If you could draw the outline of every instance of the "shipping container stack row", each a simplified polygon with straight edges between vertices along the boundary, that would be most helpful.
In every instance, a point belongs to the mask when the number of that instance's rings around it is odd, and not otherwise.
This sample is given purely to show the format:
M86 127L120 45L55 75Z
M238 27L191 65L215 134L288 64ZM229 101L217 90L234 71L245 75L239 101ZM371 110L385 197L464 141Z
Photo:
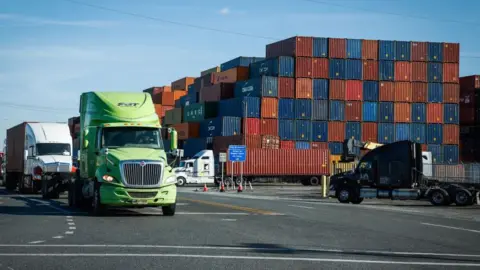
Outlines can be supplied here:
M156 110L157 114L161 120L162 125L164 120L166 116L166 112L175 108L176 102L183 96L187 95L187 89L188 85L192 83L195 78L191 77L186 77L173 82L172 82L171 86L153 87L143 90L143 92L150 93L153 102Z
M460 160L464 162L480 162L480 75L472 75L474 76L461 77L460 80Z
M80 117L72 117L68 119L68 124L70 131L70 132L72 139L72 161L74 165L79 165L77 164L78 160L78 152L80 149Z

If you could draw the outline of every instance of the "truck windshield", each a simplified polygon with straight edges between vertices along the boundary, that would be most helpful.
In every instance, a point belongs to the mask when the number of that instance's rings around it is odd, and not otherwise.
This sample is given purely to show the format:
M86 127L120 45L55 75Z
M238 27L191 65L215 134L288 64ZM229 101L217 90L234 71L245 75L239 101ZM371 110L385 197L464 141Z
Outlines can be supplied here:
M36 144L37 151L37 155L70 155L71 153L70 144L60 143L40 143Z
M102 143L102 147L114 148L121 147L135 147L146 148L163 149L163 144L161 139L161 135L159 129L152 128L136 127L114 127L103 129Z
M179 166L180 167L185 167L185 162L184 161L180 161Z

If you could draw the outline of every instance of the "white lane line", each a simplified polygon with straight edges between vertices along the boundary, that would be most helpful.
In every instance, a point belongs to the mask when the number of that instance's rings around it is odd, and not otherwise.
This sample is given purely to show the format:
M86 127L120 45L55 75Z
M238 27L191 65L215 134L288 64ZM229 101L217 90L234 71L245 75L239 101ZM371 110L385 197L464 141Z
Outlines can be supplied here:
M295 205L289 205L287 206L300 208L311 209L315 209L312 207L307 206Z
M73 234L75 232L71 231L66 231L65 234Z
M176 203L177 206L184 206L189 205L189 203Z
M445 228L449 229L458 230L466 231L476 233L480 233L480 230L466 229L467 228L455 227L449 226L436 224L426 223L421 223L422 225L438 227Z
M61 239L65 237L62 236L55 236L51 238L55 239Z
M221 219L221 221L231 221L232 222L237 220L235 219Z
M73 222L68 222L69 227L70 226L74 226L76 224Z
M69 230L76 230L76 227L69 227Z
M44 240L40 240L38 241L32 241L28 243L30 244L37 244L45 242Z
M178 212L175 214L186 215L250 215L249 213L233 212L227 213L229 212Z
M146 254L124 253L0 253L0 256L13 256L20 257L18 256L41 257L169 257L192 258L215 259L228 259L259 260L282 261L297 261L320 262L352 263L359 264L359 263L366 264L378 264L401 265L415 265L438 266L451 266L474 267L479 267L480 263L452 263L444 262L422 261L402 261L380 260L369 260L347 259L319 258L297 257L277 257L271 256L267 257L253 256L214 255L182 254Z
M70 219L74 218L71 216L66 216L66 218Z

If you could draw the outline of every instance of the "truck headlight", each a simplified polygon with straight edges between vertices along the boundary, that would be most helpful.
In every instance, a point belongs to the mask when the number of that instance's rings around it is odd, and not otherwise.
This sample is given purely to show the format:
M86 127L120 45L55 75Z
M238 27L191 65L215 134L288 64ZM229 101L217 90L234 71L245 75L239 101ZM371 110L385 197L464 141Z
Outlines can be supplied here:
M177 180L176 175L171 175L173 176L170 176L166 179L164 183L167 184L172 184L177 182Z
M112 182L114 178L113 177L108 175L105 175L101 178L105 181L108 182Z

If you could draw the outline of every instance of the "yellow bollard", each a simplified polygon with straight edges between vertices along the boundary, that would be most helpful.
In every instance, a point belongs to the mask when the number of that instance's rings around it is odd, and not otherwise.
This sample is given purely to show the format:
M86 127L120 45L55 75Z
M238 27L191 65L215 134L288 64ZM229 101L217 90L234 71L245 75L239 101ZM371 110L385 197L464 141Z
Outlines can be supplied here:
M323 198L326 198L327 196L327 185L326 176L322 176L321 180L322 182L322 194Z

